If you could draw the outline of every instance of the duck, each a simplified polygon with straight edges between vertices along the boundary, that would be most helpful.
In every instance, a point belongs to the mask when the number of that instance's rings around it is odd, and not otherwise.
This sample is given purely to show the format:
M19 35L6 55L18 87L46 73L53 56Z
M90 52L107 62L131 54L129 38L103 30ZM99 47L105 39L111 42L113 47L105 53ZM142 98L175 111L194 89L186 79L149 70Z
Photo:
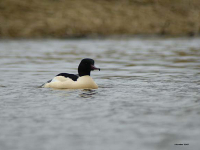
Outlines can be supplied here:
M78 74L62 73L60 73L57 75L52 79L43 84L42 87L47 88L64 89L98 89L98 86L94 81L90 75L91 73L91 71L98 70L100 71L100 68L95 67L95 62L93 59L89 58L85 58L83 59L82 59L78 67Z

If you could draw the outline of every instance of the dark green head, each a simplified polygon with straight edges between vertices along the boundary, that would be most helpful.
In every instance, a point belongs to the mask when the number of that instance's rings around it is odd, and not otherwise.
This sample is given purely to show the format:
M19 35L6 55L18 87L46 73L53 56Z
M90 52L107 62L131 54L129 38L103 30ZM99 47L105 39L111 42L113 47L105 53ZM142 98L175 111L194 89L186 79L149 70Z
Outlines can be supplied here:
M82 59L79 65L78 70L79 76L83 76L88 75L90 76L90 72L94 70L99 70L100 72L100 68L96 68L94 65L94 63L95 63L93 59L87 58L83 59Z

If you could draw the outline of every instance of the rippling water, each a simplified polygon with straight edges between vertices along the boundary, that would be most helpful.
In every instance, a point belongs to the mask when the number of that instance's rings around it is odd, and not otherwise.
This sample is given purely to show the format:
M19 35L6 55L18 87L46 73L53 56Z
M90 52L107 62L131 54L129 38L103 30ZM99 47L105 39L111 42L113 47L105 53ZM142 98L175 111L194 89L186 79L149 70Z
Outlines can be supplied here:
M200 62L200 38L195 38L189 39L185 38L165 39L160 39L135 38L131 39L114 39L94 40L90 39L74 40L0 40L0 137L0 150L130 150L136 149L143 150L196 149L200 147ZM55 90L47 88L39 88L40 85L53 77L57 74L62 72L77 73L77 67L81 59L86 57L93 58L96 62L96 66L101 68L100 72L96 71L92 72L92 77L99 86L98 90ZM177 144L187 144L185 145L175 145Z

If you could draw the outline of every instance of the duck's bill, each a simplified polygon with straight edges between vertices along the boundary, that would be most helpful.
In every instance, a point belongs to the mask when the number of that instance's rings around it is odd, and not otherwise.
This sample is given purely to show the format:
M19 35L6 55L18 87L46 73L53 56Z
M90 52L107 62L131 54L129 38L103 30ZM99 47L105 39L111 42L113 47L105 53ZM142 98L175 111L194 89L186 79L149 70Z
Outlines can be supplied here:
M98 68L93 65L91 65L91 70L99 70L100 72L100 68Z

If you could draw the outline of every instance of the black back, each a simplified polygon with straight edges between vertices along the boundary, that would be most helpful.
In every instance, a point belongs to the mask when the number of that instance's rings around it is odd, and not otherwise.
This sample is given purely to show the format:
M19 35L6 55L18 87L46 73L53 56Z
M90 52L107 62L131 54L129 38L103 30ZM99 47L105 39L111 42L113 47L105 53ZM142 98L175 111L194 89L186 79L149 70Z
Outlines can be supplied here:
M73 81L77 81L78 77L77 75L73 74L63 73L61 73L55 76L64 76L64 77L72 79Z

